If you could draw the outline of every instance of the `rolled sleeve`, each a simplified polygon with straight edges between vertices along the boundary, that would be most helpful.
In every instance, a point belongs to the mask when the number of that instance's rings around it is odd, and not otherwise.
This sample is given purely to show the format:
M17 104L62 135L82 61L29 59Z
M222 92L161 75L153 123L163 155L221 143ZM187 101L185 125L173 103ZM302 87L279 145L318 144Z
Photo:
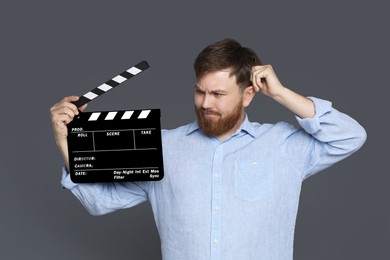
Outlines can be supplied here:
M332 108L332 103L329 101L324 100L313 97L307 97L309 98L313 101L315 108L315 116L311 118L307 118L303 119L297 116L296 117L296 118L298 122L305 131L310 134L314 134L321 130L321 123L320 125L321 120L320 118L324 115L330 112Z
M63 166L62 171L62 175L61 184L63 188L67 189L71 189L76 186L78 185L72 181L70 177L70 175L65 166Z

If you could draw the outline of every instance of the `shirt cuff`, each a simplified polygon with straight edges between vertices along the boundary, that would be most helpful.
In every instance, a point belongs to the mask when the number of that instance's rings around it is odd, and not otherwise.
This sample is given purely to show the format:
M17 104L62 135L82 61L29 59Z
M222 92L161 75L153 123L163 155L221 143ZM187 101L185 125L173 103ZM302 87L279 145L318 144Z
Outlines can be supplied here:
M297 116L296 117L296 118L298 122L305 131L310 134L314 134L320 130L321 128L321 117L328 113L332 110L332 103L329 101L313 97L307 97L313 101L315 108L315 113L314 117L310 118L307 118L303 119Z
M63 188L70 189L76 186L77 184L71 181L70 175L65 166L63 166L62 171L62 177L61 184Z

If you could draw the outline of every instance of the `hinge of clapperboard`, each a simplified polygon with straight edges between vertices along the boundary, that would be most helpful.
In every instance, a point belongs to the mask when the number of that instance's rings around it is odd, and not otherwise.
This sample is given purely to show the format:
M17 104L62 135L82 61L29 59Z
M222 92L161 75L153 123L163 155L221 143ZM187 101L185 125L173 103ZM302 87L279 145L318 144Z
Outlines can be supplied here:
M71 102L76 105L78 109L79 108L84 105L109 91L110 90L118 86L122 83L138 74L143 71L149 68L149 66L147 62L146 61L142 61L125 71L119 74L113 78L107 81L101 85L93 89L79 98L76 102Z

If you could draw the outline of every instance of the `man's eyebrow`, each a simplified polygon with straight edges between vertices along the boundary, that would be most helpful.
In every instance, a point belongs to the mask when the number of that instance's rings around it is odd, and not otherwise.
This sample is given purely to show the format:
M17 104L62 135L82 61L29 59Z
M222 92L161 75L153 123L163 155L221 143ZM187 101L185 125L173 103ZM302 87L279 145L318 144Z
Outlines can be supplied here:
M224 90L216 89L218 90L214 90L210 92L212 93L228 93Z
M228 93L224 90L220 89L215 89L217 90L213 90L208 93L219 93L223 94L224 93ZM206 91L202 89L197 85L195 85L195 89L202 92L206 92Z
M205 91L201 89L198 85L195 85L195 90L203 92L205 92Z

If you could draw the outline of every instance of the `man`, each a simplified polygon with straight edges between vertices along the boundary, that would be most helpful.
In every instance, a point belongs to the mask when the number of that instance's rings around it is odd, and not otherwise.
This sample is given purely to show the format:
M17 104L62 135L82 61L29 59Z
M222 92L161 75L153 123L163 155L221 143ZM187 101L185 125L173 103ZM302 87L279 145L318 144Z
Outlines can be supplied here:
M64 167L62 185L70 190L83 204L91 214L98 215L133 206L149 199L161 240L162 257L169 260L192 259L263 259L270 260L292 259L294 230L302 180L350 155L362 146L366 138L365 130L352 118L334 109L329 101L303 97L282 85L270 65L262 65L255 53L234 40L226 39L206 47L197 57L194 64L197 81L195 87L195 109L198 121L172 130L162 131L165 176L163 180L158 182L113 183L99 184L73 184ZM250 122L244 110L251 102L256 92L262 93L284 106L294 114L302 128L298 129L286 123L264 124ZM56 141L68 166L66 134L66 126L78 112L76 107L69 102L79 99L73 96L65 98L50 109Z

